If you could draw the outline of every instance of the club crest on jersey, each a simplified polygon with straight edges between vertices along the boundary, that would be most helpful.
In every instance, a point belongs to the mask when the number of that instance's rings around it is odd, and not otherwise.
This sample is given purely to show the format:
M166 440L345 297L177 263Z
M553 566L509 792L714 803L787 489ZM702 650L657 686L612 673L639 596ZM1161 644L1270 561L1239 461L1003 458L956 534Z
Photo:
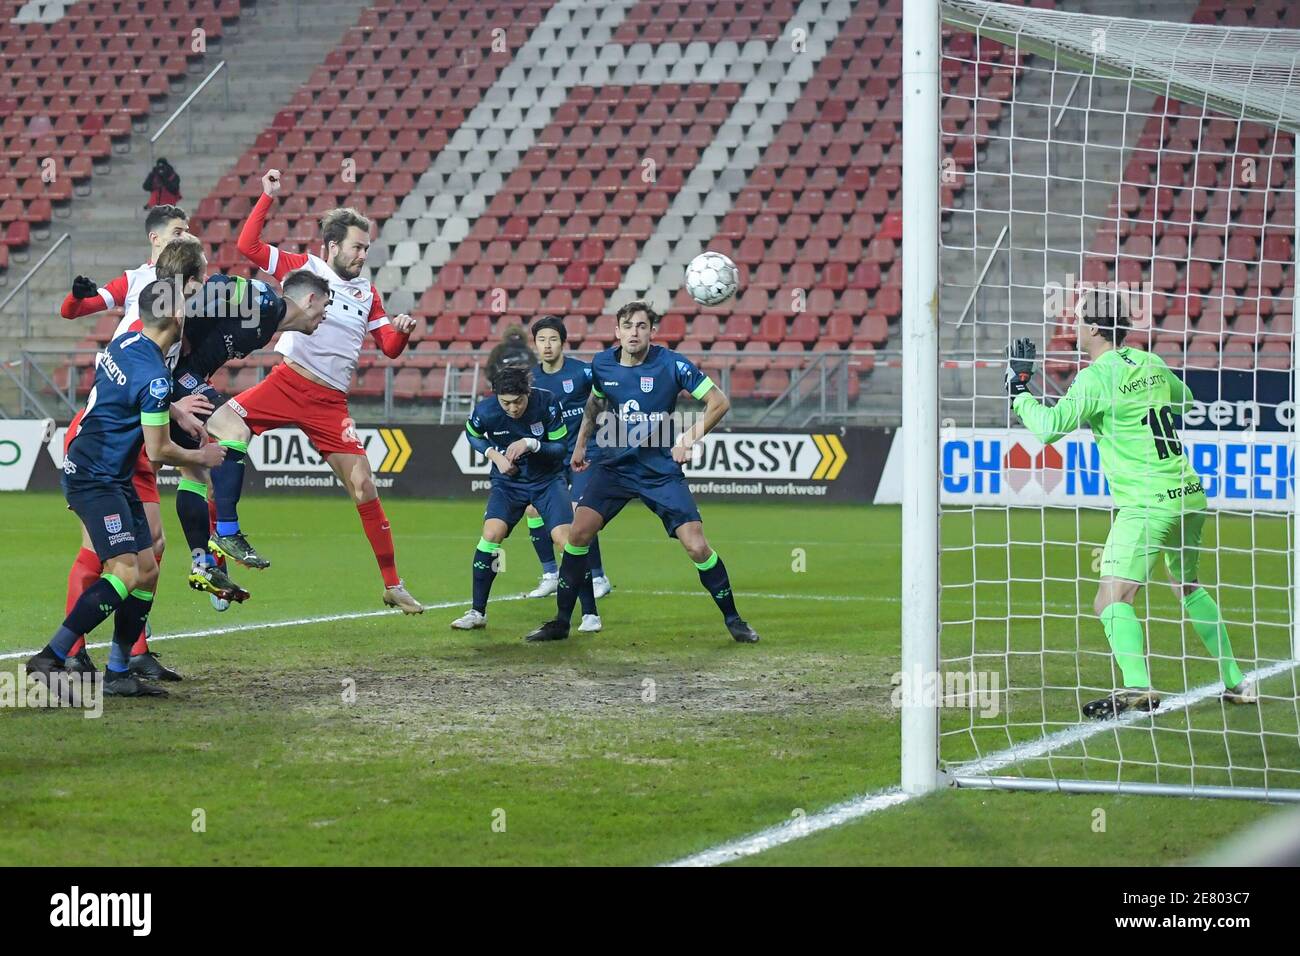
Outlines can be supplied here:
M120 514L117 513L104 516L104 524L106 529L109 534L118 534L122 529L122 522Z
M641 376L640 381L640 388L643 393L652 393L654 386L654 376Z
M574 381L571 379L566 379L562 381L562 386L565 393L572 393L574 389Z
M544 425L540 422L534 422L530 424L530 431L536 436L542 435L544 430Z
M154 398L160 400L165 398L170 394L171 390L170 381L166 378L159 377L150 381L148 388L149 394Z
M197 387L198 383L197 379L190 373L183 373L179 379L181 385L188 389L193 389Z

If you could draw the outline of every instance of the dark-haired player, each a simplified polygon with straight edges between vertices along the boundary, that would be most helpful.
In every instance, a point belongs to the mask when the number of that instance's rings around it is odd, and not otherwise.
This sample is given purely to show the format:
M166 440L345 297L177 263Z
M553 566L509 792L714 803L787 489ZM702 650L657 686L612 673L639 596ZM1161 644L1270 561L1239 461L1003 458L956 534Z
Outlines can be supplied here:
M1102 554L1099 587L1094 605L1122 676L1124 687L1083 707L1084 717L1104 720L1129 710L1154 711L1161 699L1151 687L1142 628L1132 603L1162 552L1172 582L1192 626L1218 666L1225 688L1224 699L1233 704L1254 704L1259 700L1254 685L1245 679L1236 660L1216 601L1198 581L1199 553L1208 505L1201 481L1184 452L1173 420L1193 403L1192 393L1157 354L1123 346L1129 326L1119 318L1121 300L1112 293L1091 291L1080 299L1076 314L1077 347L1088 355L1091 363L1080 371L1064 396L1049 408L1028 393L1036 349L1029 339L1019 339L1010 350L1006 381L1015 414L1044 444L1055 442L1085 423L1091 427L1117 510Z
M682 470L695 445L718 424L731 406L725 395L686 356L650 342L659 316L647 303L636 301L623 305L615 315L619 346L598 353L592 361L592 391L569 466L576 472L593 469L578 505L559 570L558 615L525 636L528 641L560 640L568 637L577 586L586 572L589 542L631 499L638 498L660 518L668 535L678 539L696 566L701 582L721 611L730 634L737 642L754 643L760 636L739 616L726 568L705 537L700 516ZM682 390L706 404L702 418L678 434L672 416ZM588 457L588 446L594 436L600 452L593 464Z
M210 467L219 463L226 452L217 444L198 450L179 449L168 435L171 375L163 356L180 340L184 318L184 304L154 309L155 300L169 296L167 283L153 282L139 292L141 330L125 333L112 341L101 356L81 424L64 460L62 486L68 503L90 535L97 557L103 564L104 574L83 592L47 645L26 663L27 672L46 676L63 670L72 646L112 614L114 618L113 643L104 677L104 693L123 696L166 696L165 690L141 681L129 671L129 655L151 609L158 572L146 515L131 480L142 445L153 462Z
M282 297L261 281L223 275L212 276L186 302L185 349L173 375L172 402L196 395L204 400L197 417L203 422L228 399L208 381L227 361L242 358L266 346L278 332L313 333L322 321L331 292L327 280L304 269L289 273L282 281ZM208 546L210 532L207 471L192 466L182 470L176 498L177 513L192 559L190 586L227 600L245 601L249 595L217 563ZM170 281L206 271L200 248L178 249L187 242L184 238L166 249L159 261L159 277ZM173 442L185 448L198 448L207 436L193 435L173 421L171 434ZM197 270L191 260L197 255L201 261Z
M559 403L568 432L565 460L567 480L571 499L576 504L586 486L591 469L574 472L566 466L578 436L584 410L591 390L591 365L565 354L567 331L561 318L545 314L532 325L531 332L540 362L532 370L533 386L551 392ZM558 571L551 536L542 517L530 506L526 513L530 537L542 566L542 576L537 588L527 595L531 598L547 597L558 588ZM588 555L594 593L597 600L609 594L612 586L604 573L597 536L592 539Z
M473 602L470 610L450 624L452 628L467 630L486 626L486 606L497 569L499 547L523 516L528 505L534 506L544 519L557 546L567 543L572 517L572 507L564 478L567 430L558 404L551 392L531 387L529 369L514 364L498 368L493 375L494 395L479 402L465 424L469 443L492 462L491 487L481 536L473 557ZM582 601L583 615L579 630L589 633L601 630L589 572L578 577L573 583Z

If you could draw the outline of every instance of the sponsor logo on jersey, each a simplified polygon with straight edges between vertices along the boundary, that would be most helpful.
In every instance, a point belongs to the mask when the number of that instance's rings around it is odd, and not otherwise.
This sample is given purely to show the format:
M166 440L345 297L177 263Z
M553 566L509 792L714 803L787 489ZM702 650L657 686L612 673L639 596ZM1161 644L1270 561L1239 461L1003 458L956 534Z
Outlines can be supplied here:
M544 430L543 423L539 422L530 423L530 429L533 435L538 436L542 435Z
M150 381L148 388L149 394L156 399L161 400L170 395L171 389L171 385L168 379L163 377L159 377Z
M654 386L654 376L641 376L640 381L640 388L643 393L652 393Z
M234 410L239 415L243 418L247 418L247 413L243 406L238 401L231 399L227 401L226 405Z
M618 381L603 381L601 385L607 386L616 387L620 386Z
M118 512L113 514L104 516L104 525L109 534L118 534L123 528L121 517Z
M127 378L124 372L120 369L112 355L107 352L103 352L100 358L100 366L117 385L124 386L127 382Z
M574 389L574 381L571 379L566 379L562 381L562 386L565 393L572 393Z

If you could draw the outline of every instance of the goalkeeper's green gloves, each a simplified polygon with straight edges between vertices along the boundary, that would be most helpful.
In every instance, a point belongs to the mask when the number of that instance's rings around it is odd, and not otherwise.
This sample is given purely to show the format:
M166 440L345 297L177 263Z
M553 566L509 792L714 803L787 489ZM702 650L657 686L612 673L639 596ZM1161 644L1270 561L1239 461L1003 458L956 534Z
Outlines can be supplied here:
M1033 374L1037 346L1028 338L1022 338L1014 341L1007 351L1008 365L1005 376L1005 384L1012 402L1020 395L1029 391L1029 382Z

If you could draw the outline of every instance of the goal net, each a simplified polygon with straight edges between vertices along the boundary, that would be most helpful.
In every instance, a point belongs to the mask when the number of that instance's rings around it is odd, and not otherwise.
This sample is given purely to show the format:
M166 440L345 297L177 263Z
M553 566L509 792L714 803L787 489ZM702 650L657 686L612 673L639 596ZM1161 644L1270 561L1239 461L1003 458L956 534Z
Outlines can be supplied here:
M1300 702L1297 697L1296 539L1294 372L1296 130L1300 127L1300 31L1134 20L970 0L941 0L936 11L905 22L904 342L907 380L903 433L915 463L904 492L904 786L923 791L943 781L973 787L1300 799ZM1115 617L1103 628L1097 594L1117 509L1089 426L1045 444L1012 413L1003 380L1008 345L1026 336L1038 347L1032 393L1050 408L1089 362L1075 344L1075 313L1105 304L1118 309L1127 348L1159 354L1197 399L1179 420L1162 408L1151 421L1150 462L1186 455L1209 501L1199 547L1174 549L1172 567L1193 568L1210 601L1174 584L1162 554L1131 604L1141 636L1137 661ZM1161 700L1154 713L1133 709L1107 720L1087 720L1084 708L1135 682L1142 673ZM1258 703L1237 703L1223 696L1242 681L1255 686ZM938 552L937 579L912 566L927 547Z

